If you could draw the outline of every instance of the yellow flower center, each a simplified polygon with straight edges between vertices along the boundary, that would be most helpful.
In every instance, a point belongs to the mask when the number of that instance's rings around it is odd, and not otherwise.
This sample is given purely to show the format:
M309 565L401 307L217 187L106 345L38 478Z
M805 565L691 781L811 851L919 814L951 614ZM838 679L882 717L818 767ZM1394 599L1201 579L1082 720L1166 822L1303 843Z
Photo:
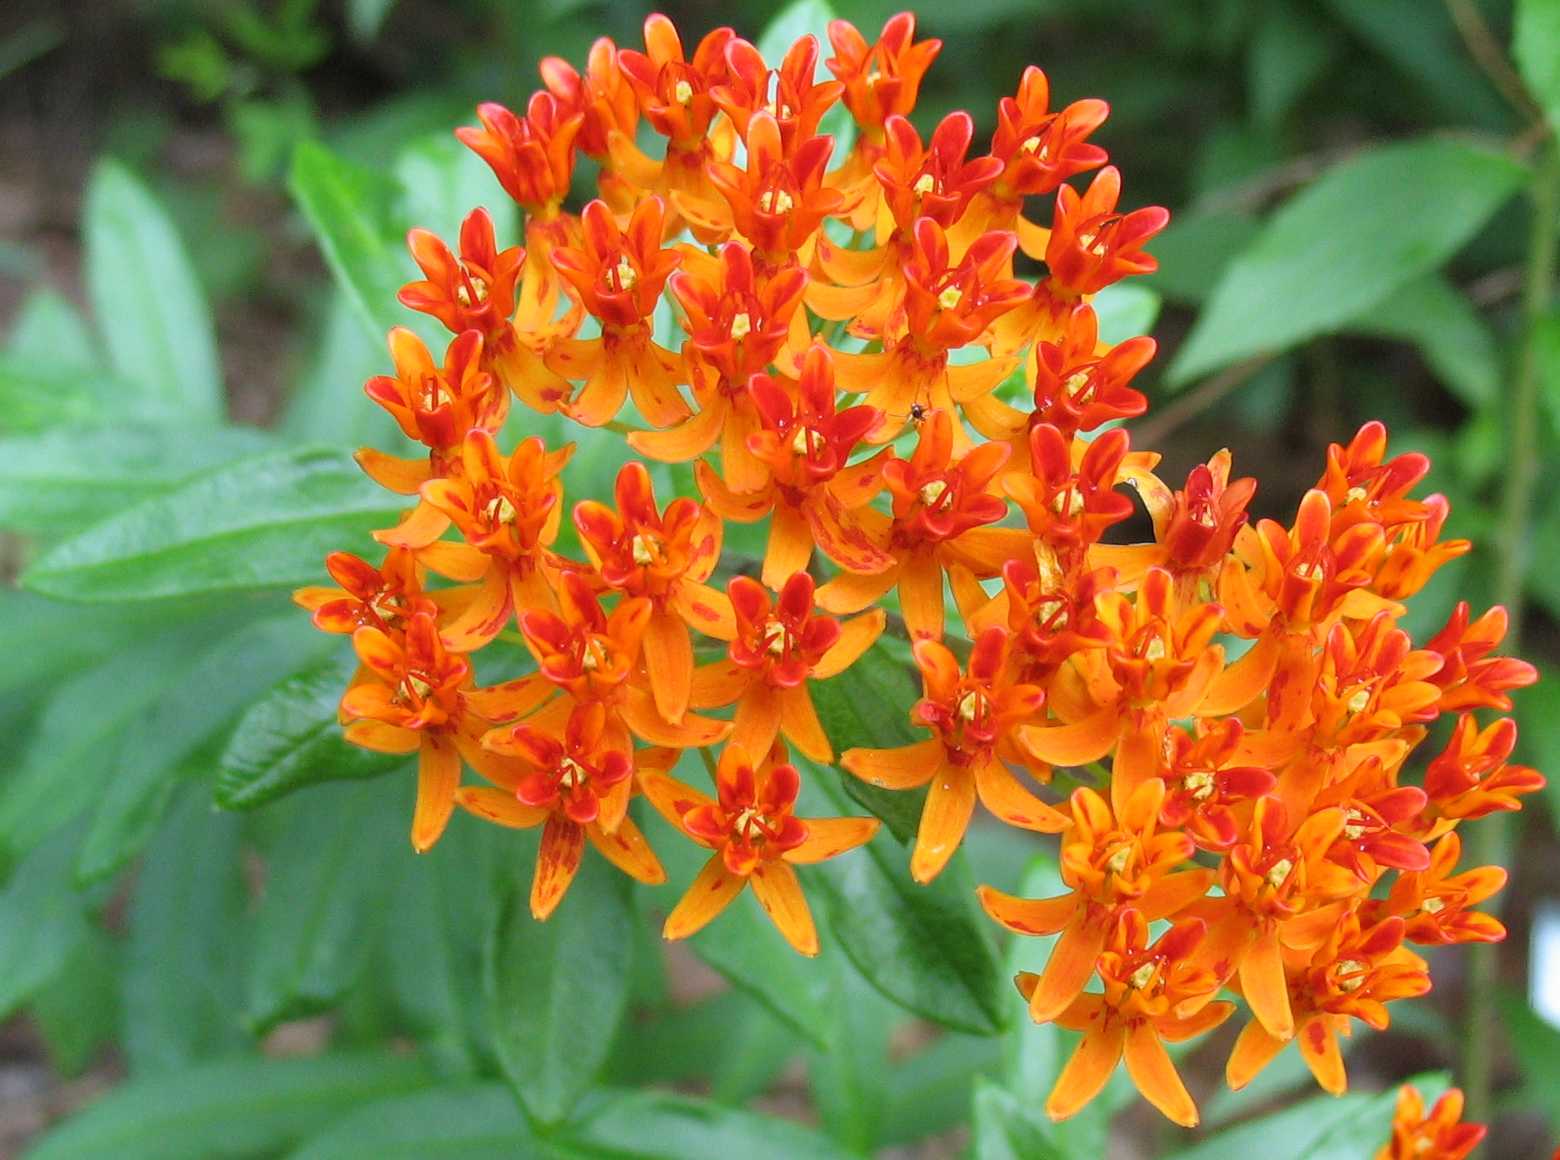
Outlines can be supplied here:
M759 198L759 206L764 212L774 214L787 214L794 208L794 201L790 194L783 190L768 190Z
M779 621L771 620L766 623L763 634L763 642L765 649L770 655L778 657L785 654L788 643L788 636L786 628Z
M1345 497L1347 503L1365 501L1368 497L1368 493L1364 487L1356 485L1348 489Z
M675 101L680 105L687 106L691 101L693 94L693 88L687 80L678 80L674 86L673 93Z
M1088 402L1093 393L1091 373L1086 370L1079 370L1068 377L1064 384L1065 390L1079 402Z
M1142 990L1150 985L1154 980L1157 974L1157 964L1151 960L1143 964L1133 972L1129 978L1129 985L1136 990Z
M446 402L447 392L441 379L436 375L429 374L423 378L420 395L423 410L428 411L435 410Z
M631 540L631 555L635 564L641 566L647 566L655 562L656 556L656 544L654 538L644 533L638 533Z
M1340 990L1346 993L1351 993L1357 990L1363 985L1366 968L1364 964L1356 960L1349 959L1340 961L1337 967L1337 985Z
M1345 811L1346 824L1342 832L1345 839L1353 841L1358 839L1364 835L1367 829L1364 816L1360 811L1351 807Z
M619 289L623 291L631 290L637 283L637 273L626 255L620 255L613 269L616 276Z
M1164 659L1168 653L1162 638L1156 635L1150 639L1144 651L1144 658L1152 662Z
M1424 899L1420 909L1424 912L1433 915L1437 914L1443 910L1446 904L1440 897L1432 896Z
M1359 713L1367 707L1370 699L1370 691L1365 688L1360 688L1351 695L1346 703L1348 710L1352 713Z
M1113 874L1120 875L1124 873L1129 863L1131 856L1131 846L1123 845L1116 850L1108 859L1105 867Z
M757 837L762 837L762 829L765 820L755 807L747 807L740 812L733 824L733 830L741 836L750 841Z
M559 785L564 788L574 788L585 783L587 779L587 774L584 768L571 757L565 757L560 764Z
M957 308L962 301L963 291L957 286L950 285L939 293L937 300L939 307L944 310L952 310Z
M806 456L812 454L815 448L814 438L820 438L812 429L805 427L798 427L793 435L791 442L792 449L796 454Z
M1215 790L1215 780L1211 772L1205 771L1197 771L1187 775L1184 780L1185 788L1194 800L1203 801L1212 796Z
M729 336L734 341L740 341L749 335L752 329L751 319L748 313L744 311L739 311L733 315L729 328Z
M1292 860L1283 858L1273 864L1266 875L1266 881L1272 888L1277 889L1283 885L1290 875L1294 867Z
M502 525L512 524L517 519L517 511L513 503L506 496L500 495L491 499L484 509L487 517L491 522Z
M944 497L949 489L948 485L945 480L938 479L927 482L919 490L919 497L925 506L930 507L937 505Z
M922 173L913 184L913 191L917 194L923 196L934 191L937 184L933 175L929 173Z
M1058 493L1052 501L1052 508L1059 515L1069 518L1078 514L1084 510L1085 502L1081 494L1075 489L1070 488Z
M1303 580L1312 582L1319 581L1324 578L1325 572L1323 566L1319 563L1300 562L1294 567L1293 572L1296 577Z
M432 685L416 673L408 673L404 680L402 687L403 692L420 699L426 698L432 689Z
M970 689L961 696L956 705L958 715L964 722L973 722L979 714L982 707L983 699L982 694Z

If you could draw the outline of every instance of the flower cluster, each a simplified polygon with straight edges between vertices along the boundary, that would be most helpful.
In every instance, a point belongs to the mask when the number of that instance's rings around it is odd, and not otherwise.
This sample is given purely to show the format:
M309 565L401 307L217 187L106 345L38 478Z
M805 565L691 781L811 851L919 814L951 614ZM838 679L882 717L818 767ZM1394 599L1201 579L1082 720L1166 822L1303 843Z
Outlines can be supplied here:
M1376 1160L1421 1160L1430 1156L1438 1160L1463 1160L1484 1140L1487 1130L1484 1125L1462 1122L1464 1095L1459 1089L1453 1088L1446 1091L1427 1113L1421 1093L1411 1085L1404 1085L1399 1091L1390 1140L1376 1153Z
M1122 1058L1144 1095L1178 1124L1197 1116L1164 1046L1219 1025L1242 998L1251 1015L1227 1067L1239 1088L1292 1039L1328 1091L1346 1084L1337 1038L1356 1021L1385 1027L1389 1002L1430 988L1419 946L1501 938L1501 924L1472 908L1502 887L1502 870L1460 866L1459 824L1518 805L1543 779L1508 760L1516 738L1506 691L1534 680L1531 666L1497 656L1505 614L1458 609L1441 633L1418 647L1400 626L1405 601L1469 544L1442 538L1447 501L1411 495L1429 467L1421 455L1390 456L1379 423L1329 450L1325 471L1290 522L1247 518L1254 487L1221 451L1174 487L1121 425L1147 409L1133 381L1155 352L1152 338L1102 341L1095 295L1156 265L1143 249L1169 215L1120 206L1122 179L1093 138L1108 110L1096 99L1054 107L1044 74L1027 69L983 147L968 113L953 112L924 134L908 119L938 46L901 13L871 42L843 20L771 62L725 27L688 49L664 16L646 21L642 51L598 40L583 72L552 58L523 114L490 103L459 133L525 213L524 244L502 249L487 212L473 210L454 250L421 230L409 242L424 275L400 296L452 332L441 362L404 329L389 336L395 371L366 390L427 453L407 460L364 448L358 462L409 505L377 566L341 552L327 562L339 588L300 592L322 630L350 633L362 666L340 704L349 741L421 757L413 845L431 847L457 806L504 826L543 828L531 902L538 919L558 906L589 844L618 869L647 884L666 876L628 809L637 794L711 857L664 927L669 939L698 931L747 884L793 947L812 955L819 941L794 866L837 856L873 836L874 819L797 817L801 758L889 789L925 793L910 873L930 882L962 843L978 804L1000 823L1059 836L1063 895L1032 901L982 887L985 910L1010 931L1060 937L1043 970L1017 979L1032 1015L1084 1033L1046 1105L1053 1117L1072 1115L1100 1090ZM925 739L903 748L834 750L809 689L847 670L890 626L911 646L924 691L908 714ZM612 493L565 506L561 476L572 449L501 434L511 403L624 436L633 452ZM479 687L469 657L503 638L530 652L528 675ZM713 794L671 775L684 749L706 757ZM754 559L721 554L728 528L760 524ZM652 480L691 479L698 490L660 503ZM597 196L574 212L570 192L593 175ZM1140 508L1152 540L1121 542ZM1426 741L1438 750L1420 779L1412 759ZM819 131L833 113L852 143Z

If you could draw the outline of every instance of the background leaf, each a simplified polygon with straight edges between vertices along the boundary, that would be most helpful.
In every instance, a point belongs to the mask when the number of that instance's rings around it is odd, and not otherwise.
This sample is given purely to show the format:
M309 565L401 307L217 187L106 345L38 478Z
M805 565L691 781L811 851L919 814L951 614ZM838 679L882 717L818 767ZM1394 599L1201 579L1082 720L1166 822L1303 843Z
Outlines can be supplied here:
M1516 0L1512 52L1523 79L1544 112L1553 131L1560 132L1560 3L1555 0Z

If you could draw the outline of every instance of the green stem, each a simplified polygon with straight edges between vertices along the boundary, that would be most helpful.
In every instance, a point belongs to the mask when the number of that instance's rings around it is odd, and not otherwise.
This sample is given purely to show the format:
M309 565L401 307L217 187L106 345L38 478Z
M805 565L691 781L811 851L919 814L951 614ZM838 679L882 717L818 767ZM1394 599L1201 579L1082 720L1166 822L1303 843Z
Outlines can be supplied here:
M1510 621L1504 651L1515 652L1519 646L1524 614L1524 583L1530 551L1530 522L1539 469L1537 432L1540 386L1540 333L1551 303L1556 270L1560 220L1560 155L1552 144L1539 156L1530 190L1533 214L1522 305L1524 333L1506 407L1506 463L1496 542L1494 600L1506 607ZM1470 951L1467 1015L1463 1069L1468 1121L1488 1122L1492 1101L1495 1055L1494 1031L1499 1018L1495 1003L1498 961L1495 944L1475 944ZM1487 865L1502 860L1506 847L1504 814L1496 813L1473 827L1468 832L1470 866Z

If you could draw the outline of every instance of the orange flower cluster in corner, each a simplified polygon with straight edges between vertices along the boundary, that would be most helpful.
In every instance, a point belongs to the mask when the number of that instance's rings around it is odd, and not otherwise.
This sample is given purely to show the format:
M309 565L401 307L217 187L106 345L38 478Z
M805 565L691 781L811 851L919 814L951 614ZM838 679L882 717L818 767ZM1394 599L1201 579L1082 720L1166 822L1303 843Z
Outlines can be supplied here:
M1420 1092L1411 1085L1404 1085L1399 1091L1389 1142L1376 1153L1376 1160L1463 1160L1483 1141L1487 1131L1485 1125L1461 1122L1464 1100L1463 1093L1457 1088L1448 1089L1427 1113Z
M457 806L504 826L543 828L531 909L544 919L562 899L588 845L639 882L666 877L628 808L637 793L711 857L666 924L666 937L691 935L747 885L794 947L812 955L819 941L795 868L867 842L875 820L798 817L798 755L892 790L926 790L911 873L932 880L962 843L978 805L1004 824L1059 836L1063 895L1032 901L982 887L990 916L1018 934L1061 936L1044 968L1017 979L1033 1016L1083 1033L1046 1106L1058 1118L1087 1104L1122 1060L1145 1097L1181 1125L1198 1117L1164 1046L1217 1026L1242 1002L1251 1015L1227 1067L1239 1088L1293 1039L1328 1091L1346 1084L1337 1038L1431 986L1418 946L1501 938L1501 924L1474 909L1503 885L1501 869L1460 865L1460 823L1517 805L1543 778L1509 762L1516 736L1506 691L1534 680L1532 667L1497 655L1505 613L1458 611L1436 637L1417 646L1400 626L1405 601L1469 544L1442 538L1448 503L1411 494L1429 467L1421 455L1390 455L1379 423L1337 447L1290 522L1247 518L1254 487L1221 451L1174 487L1121 425L1147 409L1132 380L1155 353L1152 338L1103 341L1094 296L1156 265L1144 249L1169 215L1121 206L1122 178L1092 138L1108 112L1097 99L1055 107L1042 72L1026 70L984 150L962 111L923 131L908 118L939 47L901 13L872 42L842 20L771 62L725 27L688 48L664 16L646 21L643 50L597 41L584 72L551 58L523 114L489 103L460 135L525 213L524 244L502 249L486 211L473 210L454 250L421 230L409 242L424 275L400 296L453 334L441 361L405 330L391 332L394 371L366 387L426 456L359 452L363 470L409 503L378 567L341 552L327 562L338 588L300 592L322 630L351 634L362 665L340 705L349 741L421 759L413 845L430 848ZM925 693L907 712L926 738L905 748L836 750L815 709L810 683L841 674L885 631L891 593ZM501 435L511 403L625 437L634 453L610 496L565 504L561 478L572 449ZM502 638L530 652L532 672L498 685L477 685L469 657ZM722 556L727 528L763 522L761 559ZM670 775L682 750L705 754L713 795ZM1151 542L1122 543L1137 495L1152 525ZM689 463L698 493L662 500L672 468ZM567 209L588 164L600 196ZM1433 735L1440 747L1419 779L1414 757Z

